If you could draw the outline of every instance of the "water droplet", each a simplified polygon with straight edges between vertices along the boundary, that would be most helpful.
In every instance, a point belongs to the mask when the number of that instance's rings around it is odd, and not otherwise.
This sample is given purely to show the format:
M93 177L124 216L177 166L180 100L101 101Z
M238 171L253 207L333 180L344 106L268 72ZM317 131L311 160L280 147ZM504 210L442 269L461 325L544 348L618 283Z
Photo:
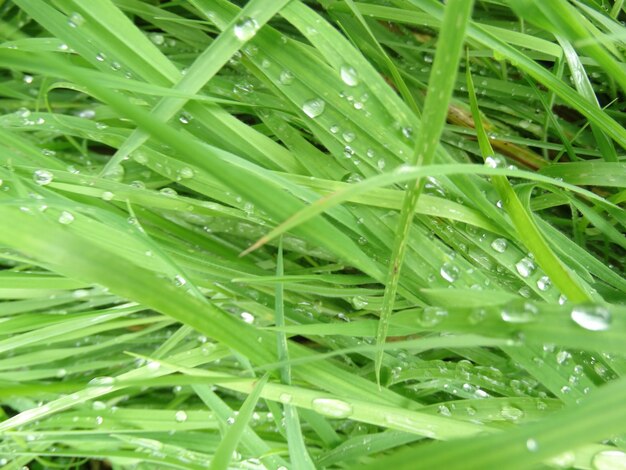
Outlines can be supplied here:
M440 269L440 274L443 279L450 283L454 283L458 279L460 271L454 264L445 262Z
M347 85L351 87L358 85L359 81L357 71L352 67L347 65L343 65L340 69L340 73L342 81Z
M160 46L164 44L165 40L164 36L162 34L158 33L153 33L149 35L150 39L155 45Z
M251 314L251 313L244 311L245 312L241 312L240 316L245 323L249 324L253 324L255 319L254 315Z
M59 216L58 221L60 223L64 225L67 225L72 223L75 219L72 213L71 213L67 211L62 211Z
M291 394L287 393L281 393L279 396L279 401L283 403L287 404L291 402L293 398Z
M289 85L293 83L295 77L293 73L289 70L283 70L280 74L279 78L279 82L283 85Z
M111 201L114 197L114 193L113 193L109 191L105 191L101 194L101 198L105 201Z
M256 33L259 28L258 22L254 19L249 17L241 17L237 22L234 27L234 33L237 38L241 41L245 41L249 40L254 37Z
M24 75L23 78L24 83L26 84L30 84L32 83L34 79L32 75Z
M335 418L345 418L351 415L353 411L352 406L348 403L344 401L332 398L317 398L312 401L312 408L317 412L324 415Z
M515 304L504 306L501 311L501 317L503 321L510 323L526 323L534 321L538 312L537 308L533 304L527 303L521 305L514 303Z
M339 126L335 124L335 125L330 126L329 130L332 134L336 134L339 130Z
M443 416L448 416L446 417L452 416L450 409L445 405L439 405L438 408L438 413Z
M79 27L80 26L84 24L85 20L82 15L76 12L74 12L69 16L68 21L68 25L73 28Z
M166 196L172 197L177 196L177 192L172 188L166 187L164 188L162 188L158 191L162 194Z
M315 118L319 116L324 112L325 106L325 101L320 98L316 98L305 102L302 107L302 111L310 118Z
M366 154L366 155L368 158L372 158L376 155L375 154L374 150L370 148L371 149L367 149Z
M349 143L353 141L355 141L354 140L356 136L353 132L347 131L345 132L343 132L342 136L345 142Z
M593 469L598 470L622 470L626 469L626 453L619 450L606 450L599 452L593 456L591 464Z
M186 421L188 416L186 412L182 410L178 410L175 414L175 421L181 423Z
M180 122L183 124L188 124L193 118L190 114L184 111L180 114L179 118L179 122Z
M571 319L577 324L586 330L595 331L602 331L608 329L610 326L612 319L611 313L605 307L597 305L576 305L571 312Z
M526 278L530 276L534 271L536 267L533 261L530 258L526 257L518 261L515 266L517 271L521 277Z
M383 159L379 159L377 162L377 166L379 170L383 170L384 169L386 165L386 161Z
M485 166L489 167L490 168L501 168L505 166L506 162L503 158L499 156L494 156L493 155L485 157Z
M352 305L353 305L355 309L359 310L363 309L368 306L368 301L366 297L362 296L356 296L352 298Z
M158 361L149 361L146 366L149 370L154 371L156 371L160 369L161 365L162 364Z
M52 182L53 178L53 174L49 171L47 170L39 169L34 171L33 176L33 180L39 185L43 186L47 185Z
M114 384L115 382L115 378L107 376L102 376L104 377L96 377L89 381L88 384L90 386L110 386Z
M508 245L506 239L502 238L497 238L492 241L490 247L495 251L499 253L502 253L507 249Z
M233 417L229 417L228 419L227 417L226 424L229 425L233 425L235 422L235 418Z
M184 179L189 179L194 177L194 172L192 168L188 167L182 167L179 172L179 176Z
M531 438L529 438L528 440L527 438L526 445L527 449L531 452L535 452L537 451L539 447L537 442L535 439Z
M572 356L569 352L565 350L560 350L556 355L556 360L557 364L562 365L566 364Z
M448 313L446 310L440 308L434 307L425 307L420 313L417 319L419 324L424 327L433 327L439 324L447 317Z
M344 157L348 159L352 158L355 152L354 151L351 146L345 146L344 149Z
M178 274L174 276L174 284L175 286L180 287L184 286L187 282L187 281L182 275Z
M541 291L546 291L550 288L552 284L550 278L547 276L541 276L537 281L537 288Z
M106 60L106 55L104 53L100 52L96 55L96 60L100 62L104 62L105 58Z
M412 135L413 131L414 130L410 127L403 127L401 130L402 134L405 138L410 139Z
M512 406L503 406L500 412L500 414L504 419L512 421L516 421L520 419L524 416L524 412L520 409L516 407Z

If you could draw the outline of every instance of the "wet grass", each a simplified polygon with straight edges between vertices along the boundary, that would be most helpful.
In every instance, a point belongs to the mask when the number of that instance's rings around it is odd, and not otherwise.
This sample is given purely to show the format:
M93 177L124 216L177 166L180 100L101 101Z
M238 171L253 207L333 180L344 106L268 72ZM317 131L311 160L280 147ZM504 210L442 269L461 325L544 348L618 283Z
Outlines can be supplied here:
M626 407L622 403L626 385L626 280L624 276L626 174L622 2L511 1L425 0L366 1L192 0L188 2L139 1L15 0L1 4L0 103L0 461L4 468L273 468L576 468L613 469L625 466Z

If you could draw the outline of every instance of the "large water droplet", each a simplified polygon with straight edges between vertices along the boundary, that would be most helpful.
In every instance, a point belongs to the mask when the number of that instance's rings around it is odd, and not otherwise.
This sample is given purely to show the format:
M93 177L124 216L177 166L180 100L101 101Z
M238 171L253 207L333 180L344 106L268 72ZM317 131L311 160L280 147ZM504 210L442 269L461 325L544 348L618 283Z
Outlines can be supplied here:
M524 412L520 409L516 407L507 405L502 407L500 414L504 419L512 421L516 421L520 419L524 416Z
M253 324L255 319L254 315L248 312L244 311L245 312L241 312L240 316L245 323L249 324Z
M279 397L279 401L286 404L291 403L292 399L293 401L293 397L291 394L287 393L281 393Z
M42 186L47 185L52 182L53 178L53 174L49 171L47 170L39 169L34 171L33 175L33 179L37 184Z
M359 84L358 74L357 71L352 67L347 65L343 65L340 70L341 80L347 85L353 87Z
M321 414L335 418L345 418L351 415L353 411L352 406L348 403L344 401L332 398L317 398L312 401L312 406L314 410Z
M302 111L310 118L315 118L319 116L324 112L325 106L325 101L320 98L316 98L305 102L302 107Z
M84 17L80 14L76 12L74 12L69 16L68 21L68 25L73 28L79 27L79 26L83 25L85 21Z
M549 277L547 276L541 276L537 281L537 288L542 291L546 291L552 286L551 281Z
M60 223L64 225L68 225L72 223L75 219L72 213L71 213L67 211L62 211L59 216L58 221Z
M571 312L571 319L577 324L586 330L595 331L600 331L608 329L612 320L611 314L605 307L596 305L576 305Z
M279 78L279 82L284 85L289 85L293 82L295 77L293 73L289 70L283 70L280 74Z
M246 41L252 38L256 33L259 28L258 22L254 19L249 17L243 17L237 21L234 27L234 33L237 38L242 41Z
M114 199L114 193L113 193L109 191L105 191L101 194L101 198L105 201L110 201Z
M104 377L96 377L89 381L88 384L90 386L110 386L114 384L115 382L115 378L107 376L102 376Z
M596 453L592 459L592 468L596 470L626 470L626 453L619 450L606 450Z
M534 271L536 267L533 261L530 258L526 257L518 261L515 266L517 271L521 277L526 278L530 276Z
M426 327L432 327L437 325L443 321L447 317L448 313L447 311L436 307L425 307L422 311L418 317L418 321L421 326Z
M531 452L536 452L539 448L539 446L536 440L532 438L528 438L530 439L527 439L526 444L527 449Z
M450 283L454 283L458 279L459 275L459 269L454 264L450 263L444 263L440 269L440 273L441 277Z
M508 244L505 238L498 238L496 239L495 239L491 242L491 246L493 250L499 253L503 253L507 248Z
M180 410L175 413L175 421L181 423L186 421L187 419L187 414L185 411L181 410Z
M502 320L509 323L526 323L534 321L538 312L537 308L533 304L525 303L522 305L513 304L502 307L501 316Z

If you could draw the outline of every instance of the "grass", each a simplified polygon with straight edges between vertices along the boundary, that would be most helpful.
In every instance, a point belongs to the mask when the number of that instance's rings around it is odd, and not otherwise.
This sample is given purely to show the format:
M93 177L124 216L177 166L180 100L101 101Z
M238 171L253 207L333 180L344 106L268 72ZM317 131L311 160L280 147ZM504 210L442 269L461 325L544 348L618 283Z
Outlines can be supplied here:
M502 0L287 1L17 0L0 2L0 107L0 467L11 469L291 468L572 468L604 470L626 468L626 287L625 270L626 132L624 60L624 1Z

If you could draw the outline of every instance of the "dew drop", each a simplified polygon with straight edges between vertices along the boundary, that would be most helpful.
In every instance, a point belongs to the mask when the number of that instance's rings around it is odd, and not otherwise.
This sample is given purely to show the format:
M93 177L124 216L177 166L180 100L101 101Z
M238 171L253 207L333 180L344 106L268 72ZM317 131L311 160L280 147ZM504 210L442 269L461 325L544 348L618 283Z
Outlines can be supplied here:
M454 264L450 263L444 263L440 269L440 274L443 279L450 283L454 283L458 279L460 271Z
M550 278L547 276L541 276L537 281L537 288L541 291L546 291L550 288L552 284Z
M566 364L571 358L572 357L570 353L569 352L565 350L560 350L556 355L556 360L557 364L562 365Z
M622 470L626 469L626 453L618 450L605 450L594 455L591 462L593 470Z
M526 278L530 276L534 271L536 267L533 261L530 258L526 257L518 261L515 266L517 271L521 277Z
M80 14L76 12L74 12L69 16L68 21L68 25L73 28L79 27L79 26L83 25L85 21L84 17Z
M49 171L47 170L39 169L34 171L33 176L33 180L39 185L43 186L47 185L52 182L53 178L53 174Z
M518 305L508 305L503 307L501 311L501 316L502 320L508 323L526 323L534 321L538 312L536 307L529 303L524 303L522 306Z
M245 323L249 324L253 324L255 319L254 315L251 314L251 313L244 311L245 312L241 312L240 316Z
M535 452L537 451L539 447L537 442L535 439L531 438L529 438L528 440L527 438L526 445L527 449L531 452Z
M291 394L287 393L281 393L279 396L279 401L286 404L291 403L291 402L293 398Z
M359 81L358 74L356 70L352 67L347 65L343 65L340 69L340 73L342 81L347 85L351 87L358 85Z
M324 112L325 106L325 101L320 98L314 98L316 99L309 100L304 103L302 107L302 111L310 118L315 118L319 116Z
M164 36L162 34L158 33L151 33L149 37L153 44L160 46L164 44L165 40Z
M506 250L508 246L506 239L502 238L497 238L492 241L490 245L493 250L499 253L503 253Z
M447 317L448 313L447 311L436 307L425 307L420 313L417 319L420 325L424 327L433 327L437 325L443 321Z
M88 384L90 386L110 386L114 384L115 382L115 378L107 376L104 376L100 377L96 377L89 381Z
M113 193L109 191L105 191L101 194L101 198L105 201L111 201L114 197L114 193Z
M179 176L184 179L189 179L194 177L194 172L192 168L188 167L182 167L179 172Z
M295 77L293 73L289 70L283 70L280 74L279 78L279 82L283 85L291 85L293 82Z
M512 406L503 406L499 414L505 419L511 421L516 421L520 419L524 416L524 412L520 409L516 407Z
M234 27L234 33L237 38L242 41L247 41L254 37L256 33L259 28L258 22L254 19L249 17L243 17L238 20Z
M353 411L352 406L348 403L344 401L332 398L317 398L312 401L312 408L317 412L324 415L335 418L345 418L351 415Z
M187 281L184 277L179 274L178 274L174 276L174 282L175 286L180 287L184 286L187 282Z
M368 301L366 297L362 296L356 296L351 299L352 304L356 310L361 310L368 306Z
M410 139L413 133L413 129L410 127L403 127L401 130L402 134L405 138Z
M175 413L175 421L181 423L186 421L187 419L187 414L185 411L181 410L180 410Z
M592 305L576 305L571 312L571 319L577 324L586 330L595 331L601 331L606 330L610 327L612 319L611 313L604 306Z
M342 136L345 142L349 143L353 141L354 141L355 137L356 137L354 133L349 131L345 131L347 132L343 132Z
M67 211L62 211L59 216L58 221L60 223L64 225L68 225L72 223L75 219L72 213L71 213Z
M166 196L173 197L177 195L177 191L172 188L166 187L164 188L162 188L158 191L162 194Z

